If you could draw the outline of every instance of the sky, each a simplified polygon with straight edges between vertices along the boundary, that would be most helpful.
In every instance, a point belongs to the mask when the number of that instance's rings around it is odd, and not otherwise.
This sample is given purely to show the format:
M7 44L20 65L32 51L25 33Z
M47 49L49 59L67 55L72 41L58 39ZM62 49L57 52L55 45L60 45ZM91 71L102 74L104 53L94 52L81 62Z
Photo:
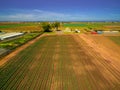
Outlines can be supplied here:
M1 0L0 3L0 21L120 21L120 0Z

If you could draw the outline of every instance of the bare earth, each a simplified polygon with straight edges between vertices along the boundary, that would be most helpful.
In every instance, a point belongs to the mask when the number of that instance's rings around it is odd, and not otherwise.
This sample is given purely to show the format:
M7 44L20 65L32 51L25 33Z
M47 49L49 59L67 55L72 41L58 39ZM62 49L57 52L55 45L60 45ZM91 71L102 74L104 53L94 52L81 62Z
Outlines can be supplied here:
M91 61L93 64L94 65L90 64L89 64L85 66L85 70L83 71L88 70L88 72L92 71L96 71L94 73L90 73L94 75L91 75L91 79L93 79L95 81L95 77L97 77L98 76L101 80L101 82L102 83L94 82L93 87L95 84L97 88L93 90L98 90L96 89L102 87L110 86L109 85L109 84L114 87L117 87L116 85L114 86L113 82L119 83L118 87L120 85L120 66L119 68L120 64L120 54L119 56L120 51L120 47L107 38L103 36L99 36L89 35L81 34L83 35L75 35L77 36L73 35L73 36L75 39L79 44L80 47L81 45L84 49L84 53L85 51L92 59L87 61ZM97 73L97 72L102 74L99 76ZM108 90L113 90L113 89L113 88L109 88ZM106 82L106 84L102 84L104 83ZM114 89L115 90L119 90L118 89ZM82 70L80 69L79 69L80 71ZM79 74L78 71L77 73ZM104 77L101 77L102 76Z
M90 47L96 52L100 54L100 56L102 56L105 60L113 65L118 69L119 69L120 63L120 46L119 46L106 37L104 36L100 36L88 35L82 34L84 35L79 35L79 37L85 41L89 47Z

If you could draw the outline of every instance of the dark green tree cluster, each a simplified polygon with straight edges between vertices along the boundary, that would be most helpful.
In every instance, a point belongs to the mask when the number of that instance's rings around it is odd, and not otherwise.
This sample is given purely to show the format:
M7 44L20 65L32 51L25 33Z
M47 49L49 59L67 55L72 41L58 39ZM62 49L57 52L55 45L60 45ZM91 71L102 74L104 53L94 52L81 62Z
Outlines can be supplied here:
M43 22L41 25L45 33L46 32L51 32L52 30L50 29L55 28L53 29L58 30L59 26L60 26L60 22L55 22L51 23L47 22Z
M47 22L43 22L42 25L41 25L45 33L46 32L51 32L51 28L52 28L50 24Z

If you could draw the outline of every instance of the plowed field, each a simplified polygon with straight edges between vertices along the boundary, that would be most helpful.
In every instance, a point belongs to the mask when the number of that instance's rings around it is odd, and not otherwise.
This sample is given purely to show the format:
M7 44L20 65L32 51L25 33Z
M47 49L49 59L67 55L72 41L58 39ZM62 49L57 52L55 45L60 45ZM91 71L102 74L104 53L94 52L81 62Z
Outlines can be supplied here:
M115 44L108 39L104 37L97 37L84 35L65 35L59 34L61 35L50 35L44 36L40 38L29 46L22 50L21 50L11 57L4 63L4 65L0 64L0 90L120 90L120 58L119 54L120 50L120 47Z

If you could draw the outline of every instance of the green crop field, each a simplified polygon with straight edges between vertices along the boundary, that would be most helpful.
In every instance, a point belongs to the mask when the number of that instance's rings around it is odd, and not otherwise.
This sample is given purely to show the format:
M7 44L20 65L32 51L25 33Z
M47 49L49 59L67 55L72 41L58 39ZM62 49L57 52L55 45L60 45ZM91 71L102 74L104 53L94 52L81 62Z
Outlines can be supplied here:
M32 26L32 24L10 24L6 25L0 25L0 29L8 28L12 28L24 26Z
M63 27L67 28L66 27L72 28L70 29L75 28L83 29L94 30L120 30L120 22L115 22L117 23L111 22L73 22L69 23L65 23L64 22Z
M120 77L119 79L120 74L114 67L109 65L103 58L99 56L99 54L93 52L91 48L87 46L85 42L81 39L76 36L70 35L47 35L42 37L36 42L20 52L16 55L11 58L5 65L1 66L0 67L0 90L99 90L119 90L119 85ZM110 77L114 77L115 81L111 78L110 80L109 76ZM106 75L102 74L103 70L104 69L105 74Z
M120 45L120 36L109 36L109 38L117 44Z
M65 27L85 27L89 25L86 24L64 24Z
M27 33L22 36L15 38L11 38L9 41L9 39L4 41L4 40L0 42L0 48L13 49L14 49L19 46L20 46L29 41L42 34L44 32L39 32L41 33Z

